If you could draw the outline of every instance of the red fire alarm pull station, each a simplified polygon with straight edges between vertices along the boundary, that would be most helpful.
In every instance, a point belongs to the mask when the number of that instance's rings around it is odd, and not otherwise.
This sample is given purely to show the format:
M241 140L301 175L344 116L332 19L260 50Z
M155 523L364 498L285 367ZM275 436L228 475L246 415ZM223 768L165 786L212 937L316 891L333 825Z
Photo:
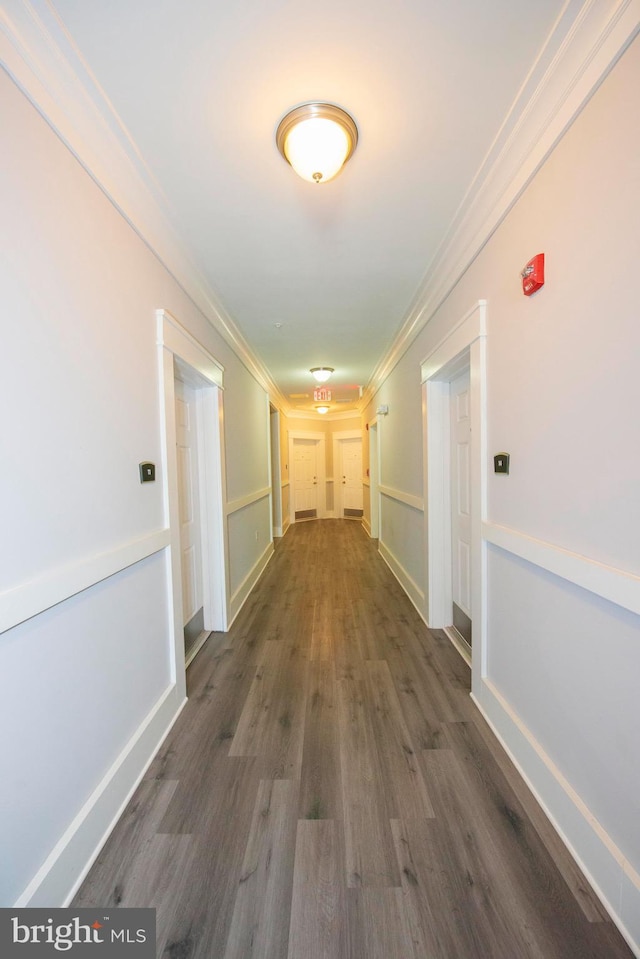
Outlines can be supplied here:
M536 292L538 289L544 285L544 253L540 253L527 263L521 273L522 278L524 295L529 296Z

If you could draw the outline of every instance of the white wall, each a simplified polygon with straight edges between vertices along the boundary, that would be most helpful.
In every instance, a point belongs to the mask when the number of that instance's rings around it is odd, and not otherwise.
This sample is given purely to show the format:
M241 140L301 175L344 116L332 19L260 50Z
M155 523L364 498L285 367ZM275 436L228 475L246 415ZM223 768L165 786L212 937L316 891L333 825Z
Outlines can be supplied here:
M171 667L165 528L161 476L152 487L140 487L136 466L143 458L161 462L155 309L168 309L225 368L224 416L232 578L239 602L269 553L255 546L255 529L268 529L268 419L265 393L18 90L2 74L3 174L0 180L3 238L0 463L0 564L0 669L4 728L2 766L11 785L12 804L0 819L3 869L2 903L58 904L66 897L182 701ZM420 609L426 588L425 542L418 532L424 497L420 362L480 297L488 300L489 449L512 452L512 475L489 478L489 526L540 539L560 550L636 575L640 456L635 438L639 394L634 362L640 351L634 284L639 248L638 122L639 50L636 40L496 233L383 385L365 417L371 421L378 403L389 403L389 415L378 420L387 555ZM639 941L638 752L632 733L639 723L629 678L639 674L640 650L638 617L494 545L489 550L489 643L487 672L475 693L627 930ZM539 249L547 253L547 286L528 301L519 293L519 269ZM96 582L79 585L78 570L95 570Z
M389 378L381 387L367 415L366 420L373 419L378 405L389 405L389 414L377 417L379 442L383 451L380 461L380 485L419 497L423 496L422 455L422 443L416 444L416 437L421 436L422 428L420 373L420 366L416 364L413 350L401 359Z
M380 402L390 406L379 431L382 464L381 479L411 496L423 489L419 373L420 364L476 302L487 299L488 456L503 450L511 453L510 476L489 475L486 540L503 536L505 546L488 546L488 607L487 669L474 693L630 938L640 944L640 750L636 733L640 714L634 682L640 671L639 595L640 459L636 422L640 405L638 297L635 285L640 255L640 111L636 108L640 81L640 42L636 39L574 123L494 235L384 383L366 413L369 420ZM546 286L532 298L522 296L518 271L538 251L546 254ZM399 567L417 570L419 541L393 537L394 560ZM556 574L570 563L592 581L591 592ZM607 581L621 582L630 608L615 604L605 597ZM542 540L553 572L533 553L533 540ZM395 516L383 498L383 533Z
M420 362L416 363L414 351L410 350L403 356L379 389L373 401L365 411L364 422L376 422L380 473L378 480L380 491L380 511L379 546L381 554L405 589L414 604L424 616L425 608L426 547L424 537L424 526L421 379ZM363 452L364 463L369 466L369 451L368 432L366 431ZM365 528L370 527L370 503L365 509ZM388 406L388 413L377 416L376 411L379 406ZM370 488L365 486L365 496Z
M224 367L224 409L228 497L235 500L269 486L267 398L264 391L19 90L2 71L0 85L3 147L0 204L2 210L0 395L3 425L0 435L0 653L3 795L0 823L0 903L59 905L65 900L184 700L184 674L172 657L168 535L164 513L156 308L168 309ZM268 559L269 520L268 497L262 505L231 513L229 550L233 582L246 584L236 600L236 611L257 570L254 529L261 523L260 552ZM141 486L137 466L145 459L157 463L157 482Z
M247 594L243 589L243 584L253 567L259 564L271 542L271 520L269 495L267 494L248 505L244 506L230 514L228 518L229 548L229 589L231 597L235 600L239 593L245 599ZM232 616L239 609L235 602ZM247 584L250 588L254 582L253 578Z
M84 803L170 684L170 641L166 611L167 582L162 557L156 554L6 632L0 638L1 676L0 721L3 732L3 795L0 837L3 864L0 873L0 901L6 905L14 902L27 886Z
M233 501L269 487L271 483L268 455L269 445L269 408L264 391L241 365L235 372L233 386L225 396L225 433L233 453L228 459L226 469L228 500ZM256 450L261 454L257 457Z

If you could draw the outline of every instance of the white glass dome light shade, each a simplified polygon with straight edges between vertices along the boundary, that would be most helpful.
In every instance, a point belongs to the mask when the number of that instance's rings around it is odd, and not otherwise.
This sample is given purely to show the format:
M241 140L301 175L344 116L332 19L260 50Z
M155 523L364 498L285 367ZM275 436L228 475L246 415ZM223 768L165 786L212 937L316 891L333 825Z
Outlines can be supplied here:
M320 118L310 118L293 127L287 136L284 145L285 156L300 177L310 182L326 182L334 177L342 167L349 151L349 140L344 129L332 120Z
M354 151L358 137L357 128L352 118L344 111L335 105L322 103L309 103L296 108L284 117L277 128L276 139L278 149L300 177L310 182L324 183L336 176Z
M316 406L315 408L318 414L325 414L329 411L330 407L328 406Z
M334 368L326 367L322 366L322 367L311 368L310 372L312 373L315 379L319 383L323 383L327 381L330 377L334 371Z

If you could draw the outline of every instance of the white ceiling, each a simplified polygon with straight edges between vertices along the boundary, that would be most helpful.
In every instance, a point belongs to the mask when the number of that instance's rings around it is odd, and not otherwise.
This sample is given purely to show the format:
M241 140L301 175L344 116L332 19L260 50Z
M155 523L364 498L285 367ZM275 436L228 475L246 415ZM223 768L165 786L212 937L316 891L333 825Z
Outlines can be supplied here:
M353 401L332 408L346 411L358 398L357 390L343 387L365 385L401 328L426 272L565 3L560 0L426 0L248 0L54 0L64 26L131 137L164 199L171 219L208 284L286 398L298 393L308 397L289 400L293 408L313 409L311 366L332 365L334 397ZM293 106L309 100L335 101L353 115L360 131L357 151L341 175L329 184L313 185L298 179L276 150L274 135L279 120Z

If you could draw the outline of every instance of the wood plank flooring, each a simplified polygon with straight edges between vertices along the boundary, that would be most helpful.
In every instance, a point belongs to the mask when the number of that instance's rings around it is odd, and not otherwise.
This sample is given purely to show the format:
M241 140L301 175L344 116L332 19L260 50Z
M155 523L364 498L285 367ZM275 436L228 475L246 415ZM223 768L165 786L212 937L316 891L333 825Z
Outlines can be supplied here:
M628 959L632 955L469 698L469 670L443 634L428 631L359 524L346 519L299 523L290 529L228 635L214 634L188 670L189 701L75 899L75 906L149 906L157 908L158 955L173 959L605 959Z

